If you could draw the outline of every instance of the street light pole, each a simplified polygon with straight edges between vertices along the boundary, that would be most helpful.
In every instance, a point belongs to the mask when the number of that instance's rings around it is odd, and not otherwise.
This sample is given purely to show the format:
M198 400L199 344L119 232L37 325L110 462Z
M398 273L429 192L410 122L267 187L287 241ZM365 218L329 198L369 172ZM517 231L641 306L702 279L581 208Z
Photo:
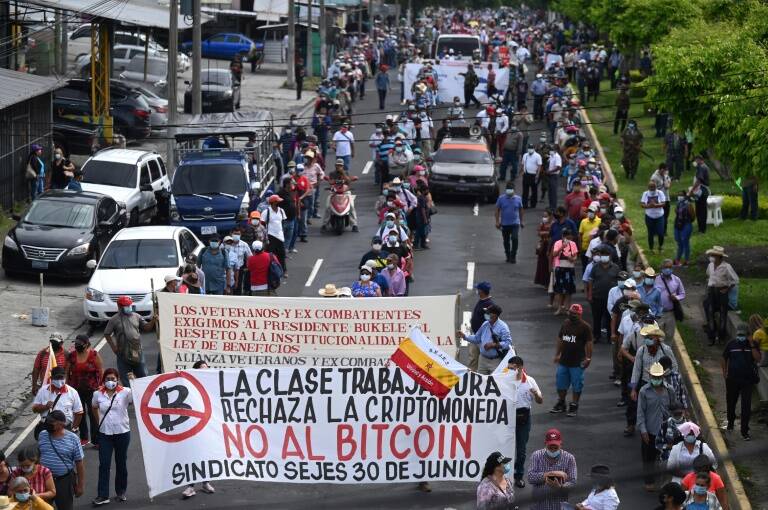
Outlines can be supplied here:
M176 161L175 163L174 145L177 120L177 109L178 105L177 94L177 66L178 40L178 0L170 0L169 21L168 62L168 76L167 80L168 88L168 128L167 153L166 164L169 176L172 177L175 170Z
M312 0L308 0L307 5L308 12L307 19L307 28L306 32L307 36L306 52L305 67L305 77L312 77L313 56L312 25Z
M201 0L193 0L193 43L192 82L192 113L198 115L202 113L201 82L201 67L202 63L201 40Z
M327 66L326 32L327 28L326 21L326 15L325 0L319 0L320 10L319 28L320 48L320 76L322 80L326 74Z
M295 39L296 34L295 25L296 21L295 6L294 0L288 0L288 53L286 61L287 61L287 76L286 83L289 88L295 87Z

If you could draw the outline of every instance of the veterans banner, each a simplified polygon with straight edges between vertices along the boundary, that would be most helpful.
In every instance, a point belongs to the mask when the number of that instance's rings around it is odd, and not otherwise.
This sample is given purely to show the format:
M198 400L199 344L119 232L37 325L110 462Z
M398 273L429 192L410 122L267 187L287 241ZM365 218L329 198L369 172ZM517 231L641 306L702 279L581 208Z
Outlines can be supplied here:
M467 371L443 400L431 395L397 367L322 367L304 368L264 367L260 368L179 371L133 380L133 396L150 497L197 482L230 479L269 482L314 483L385 483L480 479L486 457L495 450L514 458L515 432L515 387L511 377L494 378Z
M455 330L456 296L446 296L350 299L340 298L248 297L180 294L158 292L159 320L159 338L164 370L190 369L197 360L205 360L211 368L258 366L383 366L412 327L418 327L431 342L451 356L456 355Z
M461 98L462 104L464 100L464 77L460 73L466 73L468 61L448 61L444 60L438 65L433 65L433 69L437 74L438 95L437 103L451 102L455 96ZM473 66L479 79L479 83L474 92L475 96L482 103L488 102L488 85L487 80L488 76L487 63L483 63ZM418 78L422 65L409 63L405 67L403 78L405 98L409 100L413 99L411 88ZM493 68L496 73L495 87L503 97L509 85L509 68L503 68L499 69L498 64L494 63Z

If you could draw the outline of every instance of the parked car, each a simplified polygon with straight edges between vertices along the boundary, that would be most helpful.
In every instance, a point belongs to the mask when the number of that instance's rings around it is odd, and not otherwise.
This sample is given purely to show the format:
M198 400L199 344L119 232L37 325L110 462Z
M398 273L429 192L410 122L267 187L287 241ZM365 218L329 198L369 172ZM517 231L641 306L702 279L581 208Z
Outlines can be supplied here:
M99 128L95 124L83 122L75 122L64 119L54 119L52 130L52 136L54 145L60 147L67 156L72 154L83 155L90 155L100 148L101 142L99 135Z
M140 85L163 97L167 97L168 86L167 79L168 64L167 57L153 56L148 57L145 61L144 55L136 55L128 64L126 68L119 76L127 85L132 86Z
M148 137L151 132L150 123L151 109L140 93L128 86L112 80L110 87L110 111L113 118L115 130L129 139L142 139ZM54 123L63 120L87 126L91 124L91 80L71 79L62 87L54 91L53 104L53 117Z
M256 45L254 41L243 35L235 33L220 33L212 36L206 39L201 42L201 51L203 58L214 58L231 60L236 54L247 59L255 51ZM192 41L182 42L182 50L188 52L192 52Z
M92 322L105 322L118 311L116 300L121 296L126 295L132 298L136 312L146 318L150 318L153 310L151 291L163 288L165 275L176 274L187 256L191 254L198 255L204 246L195 235L186 228L169 226L145 226L121 230L110 242L99 261L91 260L88 265L95 269L86 288L83 307L86 319Z
M236 108L240 108L241 94L241 90L240 83L234 79L232 72L228 69L205 69L201 71L201 85L202 107L202 113L234 112ZM192 109L192 92L190 83L186 82L188 86L184 94L184 113L191 113Z
M2 266L6 274L20 272L45 272L63 276L86 278L93 272L87 265L88 260L98 260L110 240L124 225L125 214L115 200L99 193L64 190L50 190L37 197L22 216L13 216L19 222L6 234L2 252Z
M163 159L156 153L147 151L113 148L107 148L97 153L86 161L82 167L83 175L81 183L83 190L101 193L111 197L123 206L127 212L127 221L130 226L135 226L141 223L151 221L159 212L161 217L170 192L170 185Z
M83 55L90 55L91 49L91 32L92 26L90 23L78 26L69 34L68 43L68 53L76 63ZM147 41L146 34L142 33L138 33L122 30L116 30L114 33L113 45L129 45L144 48ZM150 51L168 51L150 37L148 44Z
M152 131L162 131L166 130L168 119L168 100L160 96L154 92L143 86L139 85L134 87L144 98L151 108L150 122Z
M494 166L494 160L487 147L485 140L481 137L454 137L444 139L439 149L433 156L433 162L430 178L430 187L435 195L448 194L481 197L494 202L498 196L497 173Z
M143 59L145 52L144 46L126 45L115 45L112 49L111 53L113 61L112 66L112 76L117 76L124 71L132 59L137 56ZM86 53L77 58L75 65L75 69L78 75L85 79L91 76L90 62L91 64L91 53ZM149 55L151 56L159 54L155 50L149 49Z

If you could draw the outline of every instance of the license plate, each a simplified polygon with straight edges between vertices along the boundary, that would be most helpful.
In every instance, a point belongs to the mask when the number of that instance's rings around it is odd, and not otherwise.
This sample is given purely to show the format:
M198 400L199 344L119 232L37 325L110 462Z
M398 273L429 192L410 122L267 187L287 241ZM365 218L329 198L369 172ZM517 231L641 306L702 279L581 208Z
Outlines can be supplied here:
M31 267L37 269L48 269L49 265L48 261L32 260L31 263Z
M201 229L201 234L203 235L216 234L217 232L217 227L215 226L202 226Z
M463 186L457 186L455 191L466 192L470 191L469 187Z

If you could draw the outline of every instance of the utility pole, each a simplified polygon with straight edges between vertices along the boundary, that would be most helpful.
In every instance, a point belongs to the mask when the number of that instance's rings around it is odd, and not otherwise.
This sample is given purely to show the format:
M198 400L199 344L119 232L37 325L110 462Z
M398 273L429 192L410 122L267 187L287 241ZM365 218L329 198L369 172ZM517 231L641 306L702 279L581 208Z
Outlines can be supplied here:
M326 15L325 0L319 0L320 10L319 28L320 48L320 67L321 79L325 77L327 70L327 60L326 37L327 26L326 23Z
M313 20L312 11L312 0L307 0L308 4L307 5L308 10L307 21L307 32L306 30L307 38L306 50L305 69L305 77L311 77L312 75L313 56L312 51L312 18Z
M178 122L177 117L178 100L177 99L177 66L178 40L178 0L170 0L168 55L168 129L167 152L166 165L169 171L169 176L172 177L176 166L174 150L175 148L175 138L176 126Z
M368 0L367 7L367 11L369 23L369 36L371 40L375 42L374 16L373 13L373 0Z
M60 75L64 73L61 67L61 33L62 29L61 24L61 11L57 9L54 15L54 64L53 69L55 73Z
M362 38L362 32L363 34L362 25L362 16L363 8L362 1L358 9L358 40Z
M60 46L61 56L61 62L60 64L63 74L66 74L68 70L68 34L67 27L68 25L66 16L63 16L61 24L61 42Z
M295 25L296 21L295 4L294 0L288 0L288 45L287 66L287 77L286 82L288 87L291 88L295 87L295 64L296 32Z
M193 4L193 49L192 53L193 57L192 68L192 113L198 115L202 113L201 80L202 53L201 50L201 0L192 0Z

